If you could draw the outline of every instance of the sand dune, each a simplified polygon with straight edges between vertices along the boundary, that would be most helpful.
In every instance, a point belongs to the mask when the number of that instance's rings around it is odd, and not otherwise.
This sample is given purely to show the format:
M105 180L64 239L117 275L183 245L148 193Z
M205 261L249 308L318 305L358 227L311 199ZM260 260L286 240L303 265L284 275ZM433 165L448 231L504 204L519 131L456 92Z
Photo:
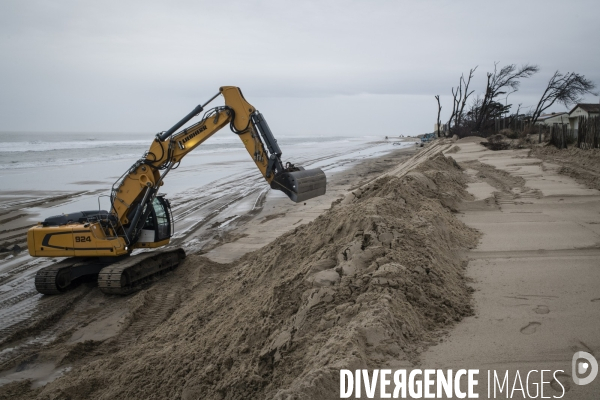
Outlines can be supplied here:
M5 343L18 349L0 352L1 379L24 378L1 386L0 398L157 398L212 399L265 398L327 399L339 397L339 369L393 368L471 368L506 370L561 369L566 371L545 387L547 397L566 391L564 399L593 399L599 391L598 381L588 386L575 386L570 375L570 359L575 350L599 354L598 263L600 193L570 179L578 165L571 162L570 169L530 156L528 150L489 151L473 137L457 142L437 141L408 158L404 151L363 162L333 178L327 195L308 204L291 204L256 193L251 206L216 214L178 239L179 244L202 250L188 257L178 269L129 297L104 296L88 283L64 295L65 304L53 317L12 333ZM60 301L50 298L43 301L52 311ZM30 337L25 341L16 340L15 333Z

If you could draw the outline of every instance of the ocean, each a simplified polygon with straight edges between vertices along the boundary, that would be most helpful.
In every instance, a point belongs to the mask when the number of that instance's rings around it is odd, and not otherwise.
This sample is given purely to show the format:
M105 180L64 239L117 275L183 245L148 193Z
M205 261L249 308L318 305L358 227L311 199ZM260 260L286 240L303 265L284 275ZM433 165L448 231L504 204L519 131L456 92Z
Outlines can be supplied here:
M64 193L85 192L80 196L62 206L32 210L44 217L70 211L87 209L108 208L108 194L113 183L137 160L145 153L154 138L154 133L21 133L2 132L0 136L0 197L4 204L12 196L30 195L34 197L42 197ZM254 185L262 179L239 138L233 133L223 131L216 134L185 157L178 168L169 173L162 188L170 197L191 191L195 191L225 179L239 181L240 190L248 186L248 179ZM400 147L379 136L350 137L338 136L283 136L277 138L283 153L282 160L307 168L321 167L327 175L342 170L358 160L383 154ZM407 146L411 143L404 143L400 146Z

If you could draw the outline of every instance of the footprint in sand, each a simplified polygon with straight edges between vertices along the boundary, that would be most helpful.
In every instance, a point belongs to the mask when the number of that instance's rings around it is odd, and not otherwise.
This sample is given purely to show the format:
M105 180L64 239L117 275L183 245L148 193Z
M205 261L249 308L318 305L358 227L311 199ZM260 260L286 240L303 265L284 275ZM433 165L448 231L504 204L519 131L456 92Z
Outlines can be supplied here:
M544 305L538 305L533 311L538 314L548 314L550 311L548 307Z
M530 322L528 325L522 328L521 328L520 332L523 334L528 335L535 333L537 329L541 324L542 323L534 322Z

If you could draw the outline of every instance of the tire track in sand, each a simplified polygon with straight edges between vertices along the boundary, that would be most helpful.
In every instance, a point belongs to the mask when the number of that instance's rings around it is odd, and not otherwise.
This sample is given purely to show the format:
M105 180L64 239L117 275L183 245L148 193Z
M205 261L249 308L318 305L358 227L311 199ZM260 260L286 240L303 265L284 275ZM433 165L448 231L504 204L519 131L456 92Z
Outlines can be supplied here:
M150 332L156 327L166 320L172 311L178 306L180 298L179 294L179 290L169 285L160 284L154 287L145 294L145 298L139 311L134 313L131 324L127 328L123 329L123 333L117 339L119 346L124 347L132 345L142 336Z

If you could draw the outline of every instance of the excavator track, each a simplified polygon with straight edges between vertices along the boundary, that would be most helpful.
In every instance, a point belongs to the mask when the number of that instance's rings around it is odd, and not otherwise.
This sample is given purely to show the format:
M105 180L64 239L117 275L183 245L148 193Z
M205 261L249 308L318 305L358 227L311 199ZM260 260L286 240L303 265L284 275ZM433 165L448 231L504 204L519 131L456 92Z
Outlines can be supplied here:
M98 286L101 291L107 294L117 294L124 295L135 291L144 283L156 276L175 268L185 256L184 250L180 248L168 251L154 252L144 253L129 257L123 261L117 262L103 268L98 275Z
M143 253L138 255L115 258L105 258L71 257L39 270L35 278L35 287L38 292L47 295L57 295L69 290L81 278L91 276L98 276L98 285L101 291L108 294L128 294L138 289L140 285L152 278L176 267L185 256L184 249L175 249L173 250Z
M40 269L37 273L35 279L35 285L36 289L39 293L51 295L59 294L67 290L71 283L70 274L70 270L73 264L73 260L67 259L50 266Z
M97 275L101 269L123 258L109 259L97 257L93 258L85 257L71 257L39 270L36 274L35 281L35 287L38 292L43 294L54 295L62 293L73 287L75 283L85 277Z

